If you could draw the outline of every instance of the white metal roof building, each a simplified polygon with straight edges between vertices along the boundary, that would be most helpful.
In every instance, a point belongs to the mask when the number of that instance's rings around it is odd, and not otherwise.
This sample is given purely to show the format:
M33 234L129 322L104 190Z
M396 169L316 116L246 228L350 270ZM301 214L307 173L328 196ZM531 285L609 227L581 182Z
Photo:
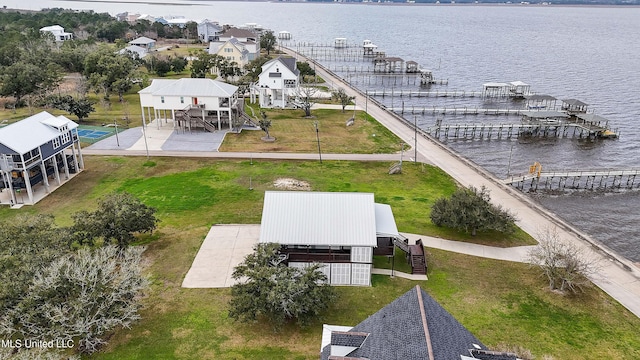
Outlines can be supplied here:
M289 266L302 267L314 262L324 263L322 270L327 276L331 284L348 285L369 285L373 256L373 248L377 246L377 236L398 236L397 228L389 205L375 204L373 193L336 192L268 191L265 194L259 243L277 243L283 245L282 251L288 254Z
M238 96L237 91L239 87L223 82L205 78L183 78L179 79L153 79L151 85L139 91L143 120L146 124L145 111L146 107L149 120L152 116L153 109L153 119L168 119L167 110L171 113L170 118L176 120L176 111L195 110L196 114L204 121L209 112L213 113L219 129L221 128L221 118L230 119L232 111L236 107Z

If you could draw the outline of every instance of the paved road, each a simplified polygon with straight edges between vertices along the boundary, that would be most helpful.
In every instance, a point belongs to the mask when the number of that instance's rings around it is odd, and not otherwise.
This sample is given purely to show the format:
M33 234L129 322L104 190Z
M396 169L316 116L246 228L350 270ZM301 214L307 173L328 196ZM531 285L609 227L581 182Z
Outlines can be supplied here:
M479 187L486 186L491 192L492 202L500 205L517 215L517 225L535 238L545 229L557 228L560 238L575 245L591 256L600 259L600 272L591 278L593 282L640 318L640 270L637 266L604 247L579 230L561 220L554 214L542 208L519 192L503 184L495 177L429 137L417 135L418 160L431 163L441 168L462 185ZM408 127L399 116L387 111L341 80L316 63L316 72L328 82L343 87L348 94L356 97L356 102L361 108L364 103L367 112L408 144L414 144L414 130ZM317 159L317 154L281 153L229 153L207 152L165 151L149 151L150 156L170 156L260 159L289 159L304 160ZM466 251L473 255L498 258L506 256L503 260L522 261L522 254L505 255L495 250L470 246L460 246L456 244L458 250L452 248L454 244L440 243L449 245L452 251ZM324 160L398 160L398 154L322 154ZM88 150L83 150L84 155L128 155L143 156L147 154L144 150Z
M572 243L588 254L599 259L601 270L591 280L637 316L640 317L640 269L628 260L601 246L587 235L560 219L554 214L540 207L518 191L504 185L495 177L429 137L419 135L417 142L418 152L433 164L441 168L462 185L479 187L486 186L491 192L492 202L500 205L516 214L518 226L535 238L545 229L557 228L561 239ZM367 112L408 144L414 144L414 130L408 127L399 116L387 111L374 102L366 98L364 94L352 88L344 81L328 71L316 62L316 72L327 81L342 86L349 95L355 96L357 105L366 104ZM301 55L288 50L288 53L301 59Z

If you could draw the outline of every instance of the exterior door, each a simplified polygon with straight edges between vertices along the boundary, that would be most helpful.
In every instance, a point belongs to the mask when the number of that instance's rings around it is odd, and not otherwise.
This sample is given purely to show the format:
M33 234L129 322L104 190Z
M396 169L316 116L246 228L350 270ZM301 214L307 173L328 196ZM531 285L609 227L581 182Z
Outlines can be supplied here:
M196 97L193 98L193 103L194 105L198 105L198 98Z

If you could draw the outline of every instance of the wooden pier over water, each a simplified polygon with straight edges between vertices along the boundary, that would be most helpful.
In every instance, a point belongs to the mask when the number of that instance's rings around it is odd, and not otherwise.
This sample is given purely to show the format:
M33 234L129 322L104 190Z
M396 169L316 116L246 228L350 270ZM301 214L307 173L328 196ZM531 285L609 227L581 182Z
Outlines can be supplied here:
M581 189L592 190L636 189L640 187L640 169L606 169L604 170L577 170L555 171L540 171L531 173L524 175L512 176L504 181L505 184L511 185L522 191L534 192L540 189L549 190Z
M439 139L507 139L524 136L529 137L551 137L566 138L573 137L584 138L593 137L595 136L579 124L563 122L565 123L556 124L529 122L530 123L492 124L454 124L442 125L440 122L428 130L429 134Z

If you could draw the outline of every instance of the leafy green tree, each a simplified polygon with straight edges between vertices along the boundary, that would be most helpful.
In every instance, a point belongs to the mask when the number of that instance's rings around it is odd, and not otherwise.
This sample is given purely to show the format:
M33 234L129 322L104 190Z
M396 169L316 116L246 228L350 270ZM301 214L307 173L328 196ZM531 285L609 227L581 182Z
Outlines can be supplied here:
M129 29L129 25L125 22L115 21L114 22L102 23L96 32L97 38L105 40L112 43L116 41L116 39L123 38L125 34Z
M84 97L75 98L70 95L54 95L47 98L47 104L52 107L57 109L66 111L70 114L75 115L80 122L87 117L88 117L90 113L95 111L94 104L89 98L82 96Z
M72 215L74 222L72 229L78 242L83 243L94 244L96 240L102 239L106 246L114 242L122 249L135 240L135 233L151 232L156 229L158 220L155 215L156 210L146 205L129 193L122 193L111 193L98 201L98 209L92 212L81 211Z
M296 65L300 73L300 76L304 78L306 76L315 76L316 74L315 70L311 67L309 63L305 62L297 62Z
M198 25L196 22L192 21L188 21L185 25L184 30L184 35L186 39L190 39L195 38L197 37L198 31L197 29Z
M350 104L355 98L355 96L350 96L347 94L343 88L339 88L339 89L332 92L332 98L340 103L342 107L342 111L344 114L346 106Z
M242 71L238 65L235 61L230 62L225 59L220 62L218 66L217 66L220 77L228 81L231 78L242 75Z
M327 277L319 270L320 264L314 264L302 269L289 267L281 263L283 259L279 252L279 244L257 244L254 248L254 253L248 255L242 263L235 268L232 276L237 282L231 289L232 298L230 302L229 316L235 320L244 321L256 321L260 318L266 319L275 329L279 329L285 322L295 320L301 325L305 325L311 320L316 319L326 310L335 298L335 293L332 287L327 284Z
M188 64L188 60L185 57L181 56L177 56L175 57L170 59L171 66L171 70L175 73L180 73L184 71Z
M14 305L26 291L35 273L44 268L52 261L69 251L72 237L68 230L59 228L55 225L53 216L47 215L30 215L24 214L11 219L6 219L0 222L0 273L0 313L4 313L6 309Z
M69 253L53 261L35 273L32 283L16 305L4 312L0 319L0 333L10 338L53 339L71 342L83 353L93 353L106 343L105 334L119 327L127 327L140 317L138 311L140 307L139 296L149 283L142 274L141 259L144 248L138 246L119 250L115 245L96 249L82 249L75 253Z
M271 51L274 49L276 44L277 44L277 40L272 31L268 31L261 35L260 40L260 47L265 50L267 51L267 56L269 56Z
M62 77L60 68L54 64L44 64L44 66L23 61L19 61L0 70L0 96L13 96L16 100L16 104L20 104L24 98L30 95L43 95L45 92L54 88L58 85Z
M261 74L263 65L271 59L265 56L261 56L249 62L245 67L245 81L249 83L256 82Z
M224 59L220 56L215 54L209 54L206 52L201 50L197 50L194 55L196 57L191 63L191 78L205 78L212 68L219 67L222 63Z
M161 77L163 77L167 75L171 70L171 65L170 61L163 59L157 59L154 65L154 69L157 75Z
M473 187L467 188L459 188L448 198L441 198L436 201L432 207L430 216L431 220L435 225L448 227L467 232L471 232L472 237L476 235L477 231L494 230L505 233L512 233L515 229L515 216L498 205L494 205L490 203L489 191L484 186L479 190Z
M101 91L105 99L108 100L110 93L115 91L118 95L121 103L123 100L123 95L133 87L133 82L139 75L136 70L138 66L137 62L130 57L126 55L114 53L110 48L103 48L98 51L89 54L85 59L84 74L93 88L97 91Z

